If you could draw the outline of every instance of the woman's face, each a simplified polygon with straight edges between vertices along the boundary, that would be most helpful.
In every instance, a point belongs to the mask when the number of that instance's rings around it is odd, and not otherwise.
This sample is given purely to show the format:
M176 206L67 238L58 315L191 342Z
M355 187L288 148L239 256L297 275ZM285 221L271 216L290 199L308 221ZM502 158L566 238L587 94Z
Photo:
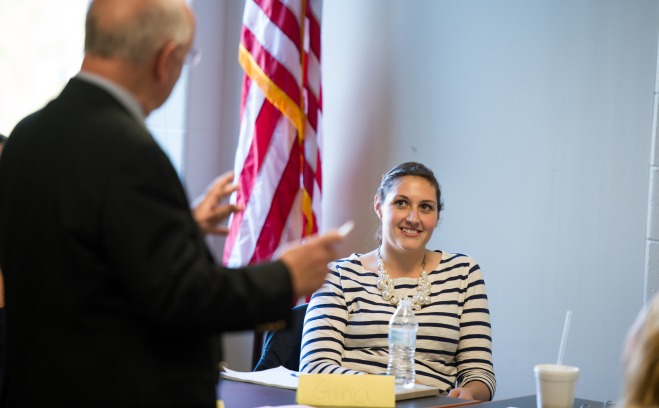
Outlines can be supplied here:
M377 194L375 198L375 210L382 222L382 236L383 246L403 250L414 250L425 249L426 245L430 239L439 219L437 197L435 187L423 177L411 176L405 176L398 179L398 183L393 185L382 202Z

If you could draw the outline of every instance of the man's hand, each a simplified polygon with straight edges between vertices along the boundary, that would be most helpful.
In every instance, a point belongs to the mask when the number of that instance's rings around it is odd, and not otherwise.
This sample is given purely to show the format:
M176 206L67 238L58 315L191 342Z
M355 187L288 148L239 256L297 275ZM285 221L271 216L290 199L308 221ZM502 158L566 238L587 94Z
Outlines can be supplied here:
M221 202L240 187L236 184L232 184L234 176L233 171L228 171L214 180L205 191L204 195L196 199L193 203L193 216L199 226L204 234L223 235L228 235L228 227L217 225L229 217L232 213L244 210L241 207L230 204L224 204Z
M286 247L279 258L288 267L291 277L295 297L312 295L324 282L328 271L327 264L338 258L338 246L342 242L349 231L349 227L342 230L333 230L325 234L308 237L300 244Z

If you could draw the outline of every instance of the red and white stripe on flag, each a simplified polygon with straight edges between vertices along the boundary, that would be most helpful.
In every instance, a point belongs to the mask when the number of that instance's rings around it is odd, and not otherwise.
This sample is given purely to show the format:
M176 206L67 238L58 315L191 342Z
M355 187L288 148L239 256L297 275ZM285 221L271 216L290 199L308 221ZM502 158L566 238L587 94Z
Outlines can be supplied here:
M319 223L322 185L321 158L321 131L322 103L320 54L322 0L246 0L239 54L239 61L245 72L242 92L240 137L236 155L234 169L240 189L232 195L231 201L244 207L244 211L233 214L229 222L229 233L225 242L224 261L229 267L242 266L270 259L280 245L317 232Z

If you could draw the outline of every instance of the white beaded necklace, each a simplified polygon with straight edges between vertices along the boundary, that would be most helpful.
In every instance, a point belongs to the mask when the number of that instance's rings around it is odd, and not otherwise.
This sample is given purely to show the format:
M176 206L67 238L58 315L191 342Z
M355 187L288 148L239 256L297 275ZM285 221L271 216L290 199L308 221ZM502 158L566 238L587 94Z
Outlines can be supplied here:
M376 285L382 292L382 296L385 301L389 301L393 305L397 305L401 300L405 299L395 288L393 280L388 274L385 268L380 254L381 248L379 247L377 251L377 265L379 274ZM424 251L422 263L423 270L417 281L416 293L411 299L414 310L419 310L425 305L430 304L431 287L426 270L426 255Z

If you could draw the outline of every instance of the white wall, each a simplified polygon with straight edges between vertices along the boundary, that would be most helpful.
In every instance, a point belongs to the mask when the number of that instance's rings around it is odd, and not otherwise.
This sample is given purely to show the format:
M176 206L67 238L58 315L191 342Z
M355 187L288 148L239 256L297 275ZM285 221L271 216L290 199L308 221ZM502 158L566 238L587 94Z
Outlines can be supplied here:
M654 104L653 133L653 144L650 171L650 191L648 201L648 225L646 245L646 277L645 292L648 300L654 294L659 293L659 63L657 66L657 79L655 83Z
M239 118L242 78L242 72L237 59L244 2L235 0L220 1L214 0L194 0L192 4L197 18L196 46L202 50L202 62L189 73L188 121L189 130L186 136L182 173L190 197L195 197L201 194L208 185L217 176L232 169L239 135ZM224 344L225 360L228 366L236 370L250 370L252 363L252 352L253 336L251 332L225 334L222 340ZM210 238L209 244L218 260L222 259L223 238Z
M621 385L619 358L623 336L643 301L646 282L659 272L652 262L659 240L648 221L658 211L649 206L649 185L656 185L657 161L650 167L659 13L659 1L591 0L482 0L466 1L327 0L324 5L323 25L324 179L324 228L335 226L352 217L358 225L349 238L348 250L372 250L376 220L371 211L372 196L382 173L401 161L416 160L431 165L442 185L446 207L431 247L471 254L480 262L488 288L491 308L498 399L534 393L532 366L556 360L566 309L574 311L564 362L582 368L577 393L582 398L601 400L617 398ZM195 0L204 60L190 78L191 127L183 172L194 196L216 175L231 168L237 137L240 76L236 60L242 5L235 1ZM228 360L251 354L251 343L243 339L229 346ZM229 365L246 370L244 359Z

